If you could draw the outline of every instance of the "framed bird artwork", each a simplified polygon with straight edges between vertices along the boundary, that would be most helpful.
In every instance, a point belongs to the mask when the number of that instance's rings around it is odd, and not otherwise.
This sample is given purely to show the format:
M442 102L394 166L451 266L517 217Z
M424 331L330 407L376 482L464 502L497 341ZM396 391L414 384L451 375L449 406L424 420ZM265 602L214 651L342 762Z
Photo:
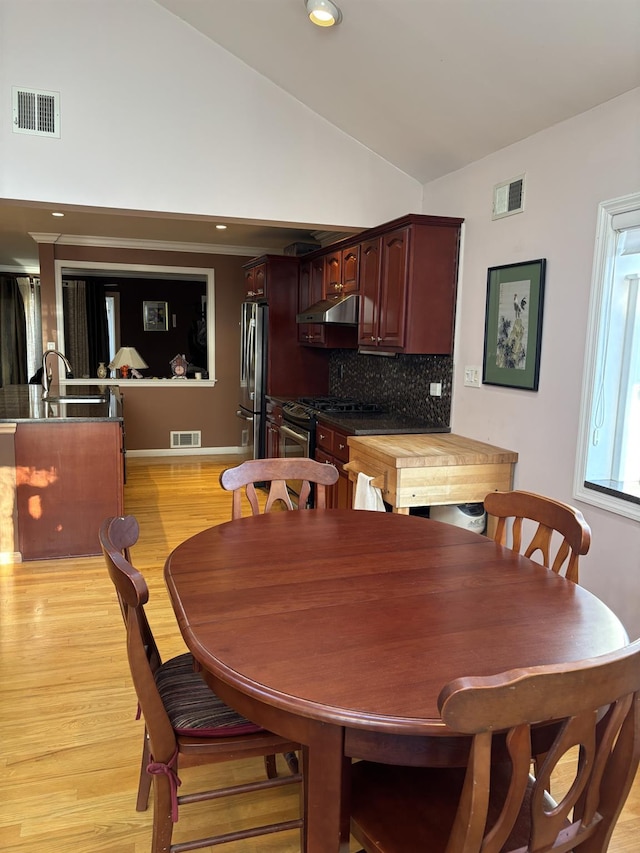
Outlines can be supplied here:
M527 390L538 391L539 380L546 258L488 268L486 305L483 368L483 383Z

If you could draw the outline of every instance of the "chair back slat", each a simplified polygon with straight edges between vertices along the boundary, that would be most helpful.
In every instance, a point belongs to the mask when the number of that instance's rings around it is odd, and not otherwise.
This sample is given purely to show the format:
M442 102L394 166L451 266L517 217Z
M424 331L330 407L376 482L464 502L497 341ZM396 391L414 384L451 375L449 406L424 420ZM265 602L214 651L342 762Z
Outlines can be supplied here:
M495 541L503 545L508 545L508 520L511 519L511 548L533 559L540 555L543 564L557 573L564 571L565 577L577 583L579 579L579 556L586 554L590 548L591 531L582 514L578 509L550 498L523 491L492 492L487 495L484 502L487 513L497 519L494 536ZM535 527L531 539L525 544L524 521L530 521Z
M482 851L486 853L531 853L538 851L604 853L635 776L640 759L640 640L624 648L601 657L578 662L514 670L494 676L456 679L444 688L438 701L443 721L450 729L473 736L470 758L447 852ZM528 776L532 760L531 728L542 722L556 725L556 735L535 778ZM558 803L550 802L551 776L560 759L573 749L579 750L572 781ZM506 731L510 765L492 763L491 742L495 732ZM485 798L475 791L480 786L491 800L501 804L496 814L484 806Z
M286 459L282 458L271 458L245 461L239 465L225 470L220 476L221 486L226 490L233 492L232 505L232 520L242 517L243 494L247 499L253 515L260 514L259 498L256 489L256 484L268 484L269 488L263 512L268 512L275 508L289 510L295 509L287 483L296 481L300 484L297 509L307 508L312 483L315 487L315 507L321 509L326 507L326 487L336 483L339 475L335 466L318 462L309 458Z

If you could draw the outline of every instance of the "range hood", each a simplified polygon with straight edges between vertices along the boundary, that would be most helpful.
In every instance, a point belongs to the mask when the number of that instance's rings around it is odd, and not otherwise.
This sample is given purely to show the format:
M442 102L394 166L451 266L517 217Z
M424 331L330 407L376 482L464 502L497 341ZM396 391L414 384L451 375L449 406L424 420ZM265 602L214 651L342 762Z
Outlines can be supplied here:
M357 307L358 295L354 293L332 295L310 306L305 311L298 314L296 318L297 323L320 323L350 325L357 325Z

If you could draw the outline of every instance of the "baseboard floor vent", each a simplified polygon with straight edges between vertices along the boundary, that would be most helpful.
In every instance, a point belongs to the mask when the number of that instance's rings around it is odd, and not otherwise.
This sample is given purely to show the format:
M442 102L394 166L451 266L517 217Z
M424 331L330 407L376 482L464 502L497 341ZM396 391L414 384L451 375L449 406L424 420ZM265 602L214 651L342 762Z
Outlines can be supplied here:
M521 175L508 181L495 185L493 203L492 219L497 219L512 215L523 211L524 207L524 189L525 175Z
M176 448L201 447L201 431L170 431L170 448Z

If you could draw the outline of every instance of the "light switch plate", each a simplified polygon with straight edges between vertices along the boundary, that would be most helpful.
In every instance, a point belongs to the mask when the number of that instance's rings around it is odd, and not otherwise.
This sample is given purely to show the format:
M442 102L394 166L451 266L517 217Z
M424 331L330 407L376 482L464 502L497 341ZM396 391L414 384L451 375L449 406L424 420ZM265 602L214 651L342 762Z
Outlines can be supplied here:
M474 366L465 366L464 371L464 385L470 387L480 387L480 381L481 371L480 367Z

